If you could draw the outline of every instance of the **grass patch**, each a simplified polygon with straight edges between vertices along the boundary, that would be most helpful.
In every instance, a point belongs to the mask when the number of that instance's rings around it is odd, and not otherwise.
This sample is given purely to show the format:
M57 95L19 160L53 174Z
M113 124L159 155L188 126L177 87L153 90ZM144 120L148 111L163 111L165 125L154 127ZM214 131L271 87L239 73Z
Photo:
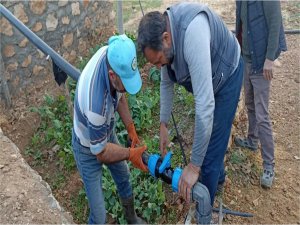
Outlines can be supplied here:
M79 224L86 224L89 212L88 207L88 203L84 188L81 188L76 195L73 195L71 199L71 207L73 210L73 214L72 214L75 221L78 221Z
M231 156L229 160L229 162L233 164L238 164L236 165L244 163L246 159L246 155L241 151L238 149L233 149Z
M129 20L137 17L137 15L141 15L139 16L142 17L142 13L139 2L138 0L135 0L131 1L122 1L123 23L125 23L129 21ZM140 2L142 3L141 4L144 12L145 14L145 10L150 9L154 9L160 7L162 4L162 0L154 0L148 1L144 0ZM117 11L117 1L114 1L114 9L116 13ZM117 23L118 15L116 15L116 25L117 27Z

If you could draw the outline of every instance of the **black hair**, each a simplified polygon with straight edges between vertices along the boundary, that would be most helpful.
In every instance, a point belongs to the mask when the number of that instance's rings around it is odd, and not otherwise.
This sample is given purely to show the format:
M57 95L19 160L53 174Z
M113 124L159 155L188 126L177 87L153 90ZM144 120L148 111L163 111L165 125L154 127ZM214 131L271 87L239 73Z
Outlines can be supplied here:
M161 13L157 11L152 11L154 12L147 13L142 19L139 24L137 41L139 49L144 53L145 48L148 47L154 50L158 50L158 51L163 49L162 36L163 33L167 31L167 25L165 16Z

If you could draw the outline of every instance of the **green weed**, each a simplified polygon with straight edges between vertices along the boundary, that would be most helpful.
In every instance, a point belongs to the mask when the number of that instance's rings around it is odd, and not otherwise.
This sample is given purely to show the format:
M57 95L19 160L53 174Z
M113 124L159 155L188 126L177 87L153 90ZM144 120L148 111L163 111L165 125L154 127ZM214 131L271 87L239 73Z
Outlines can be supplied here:
M33 137L31 143L32 153L35 161L40 160L43 154L39 150L40 146L47 147L50 149L56 144L59 146L58 152L56 156L67 171L69 171L75 167L75 162L72 154L71 145L71 139L72 119L69 114L67 102L65 97L61 95L56 98L56 99L51 96L47 95L44 98L44 105L39 108L32 108L31 110L40 114L42 120L41 125L37 133Z
M86 224L89 212L88 207L88 203L86 195L84 188L81 188L78 193L78 194L72 197L71 202L71 206L73 210L73 216L75 221L78 221L79 224Z
M135 14L143 16L140 8L139 1L133 0L130 1L122 1L123 21L125 23L131 19L131 18L135 18ZM162 4L162 0L152 0L150 1L141 1L142 6L143 10L149 9L153 9L158 7ZM116 13L117 11L117 1L114 1L114 9ZM116 17L116 26L117 24L117 15Z
M229 162L233 163L231 164L236 164L238 165L244 163L246 161L246 157L244 153L241 151L232 151L232 153L230 157Z
M44 99L44 104L38 108L31 109L41 115L41 124L36 134L32 137L31 144L26 150L25 153L31 156L36 160L47 162L46 150L52 150L54 146L58 146L57 150L53 152L57 168L58 173L54 175L45 174L51 181L50 183L54 189L64 188L66 177L70 172L76 170L71 144L72 119L69 113L67 101L64 96L53 97L46 95ZM154 68L150 70L150 78L154 84L142 90L136 95L127 95L130 111L134 121L137 130L141 138L147 143L149 153L159 153L159 139L157 135L153 139L154 127L159 125L159 78L160 80L159 71ZM150 223L158 223L166 212L165 205L166 198L163 188L162 182L153 178L137 169L134 169L129 162L131 172L130 177L135 198L135 203L138 214L144 218ZM115 185L113 180L106 166L103 166L103 171L102 184L107 212L120 223L126 223ZM88 207L86 195L82 188L77 195L72 198L71 206L73 214L74 220L80 223L86 223L88 214ZM117 118L116 127L116 132L121 143L125 145L127 138L127 132L122 122L116 113ZM74 94L76 82L71 79L67 79L67 86L70 91L72 101L74 98ZM88 57L80 61L79 68L82 70L90 58ZM105 43L103 43L90 50L90 57ZM145 65L145 59L141 57L139 67ZM132 38L136 43L136 38L132 35L128 34Z
M51 178L52 189L55 190L61 188L65 183L65 179L66 181L65 175L62 173L58 173L53 175L55 176Z
M146 88L146 89L141 91L135 95L127 95L128 104L136 129L138 133L142 133L149 129L153 126L154 120L158 115L159 99L159 92L154 90L150 88ZM119 140L122 145L125 145L127 141L127 131L126 131L123 123L120 119L118 114L116 114L117 121L116 126L117 135Z

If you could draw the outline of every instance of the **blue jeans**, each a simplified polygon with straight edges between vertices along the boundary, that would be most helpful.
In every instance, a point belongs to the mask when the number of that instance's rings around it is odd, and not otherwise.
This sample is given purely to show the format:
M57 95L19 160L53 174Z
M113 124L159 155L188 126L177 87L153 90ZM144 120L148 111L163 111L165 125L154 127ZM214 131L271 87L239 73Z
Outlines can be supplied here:
M80 175L83 180L85 190L88 200L90 211L88 222L90 224L105 224L106 220L106 212L104 198L102 188L102 163L97 160L96 156L91 153L90 149L85 147L80 144L73 130L72 135L72 144L74 155L76 162ZM117 187L118 193L121 198L128 198L132 196L132 188L129 179L130 174L128 166L125 161L119 162L107 165ZM109 142L114 143L118 143L117 138L114 131L110 138Z
M211 199L211 204L213 204L215 195L217 188L218 183L224 183L225 179L224 162L224 157L226 152L231 131L232 124L235 114L239 99L243 78L243 59L241 58L238 66L234 73L224 84L222 88L215 94L215 106L214 115L213 128L207 151L206 155L203 162L201 169L201 175L200 179L203 184L207 187L210 193Z

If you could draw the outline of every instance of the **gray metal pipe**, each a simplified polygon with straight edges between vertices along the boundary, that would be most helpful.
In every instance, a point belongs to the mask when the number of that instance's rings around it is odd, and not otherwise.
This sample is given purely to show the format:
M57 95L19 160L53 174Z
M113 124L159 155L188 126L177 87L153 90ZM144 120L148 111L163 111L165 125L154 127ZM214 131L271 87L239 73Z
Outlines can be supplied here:
M117 3L117 14L118 26L118 30L119 34L124 34L123 23L123 15L122 0L118 0Z
M207 187L199 182L197 182L193 187L191 196L194 201L196 201L196 209L195 216L198 223L199 224L210 224L212 216L212 209L209 191L208 191Z
M42 40L28 28L20 21L7 9L1 4L0 5L0 13L9 21L25 36L39 49L46 55L49 55L55 64L62 70L75 80L79 80L78 79L81 73L78 69L73 66L57 53Z

